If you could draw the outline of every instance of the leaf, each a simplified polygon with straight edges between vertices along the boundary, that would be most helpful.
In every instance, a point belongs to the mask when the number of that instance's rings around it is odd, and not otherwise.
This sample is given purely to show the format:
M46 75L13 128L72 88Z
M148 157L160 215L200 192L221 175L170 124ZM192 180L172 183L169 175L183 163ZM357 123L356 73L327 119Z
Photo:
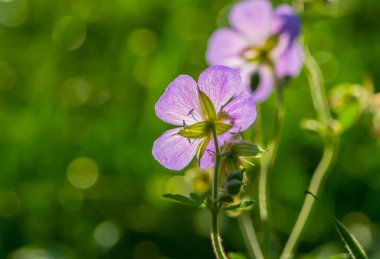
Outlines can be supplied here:
M253 205L254 203L255 205L255 201L247 200L249 201L244 201L236 205L234 205L221 208L226 211L234 211L247 208Z
M206 136L204 140L199 144L197 152L197 158L200 159L203 155L205 151L207 146L211 139L211 134L207 135L209 136Z
M198 194L194 193L190 193L190 195L191 199L195 201L195 202L202 203L203 201L202 196L201 198Z
M333 220L336 228L344 244L347 251L352 259L366 259L368 258L364 249L354 236L350 233L346 227L338 220L334 217Z
M217 135L220 135L226 132L232 128L233 126L234 125L223 123L217 122L216 124L215 122L215 127Z
M206 137L209 133L211 129L211 126L209 122L207 122L203 121L205 122L200 122L193 124L189 126L184 127L181 131L178 132L179 135L190 139L197 139Z
M238 157L248 157L257 156L257 155L265 152L265 150L258 146L252 143L245 141L241 141L243 142L238 142L233 144L232 148L231 148L233 153Z
M178 194L174 194L166 193L168 194L164 194L163 197L176 201L188 206L193 206L198 207L202 204L192 199L182 195Z
M209 122L211 122L215 121L216 116L216 112L213 104L207 95L200 90L198 90L198 96L199 100L200 108L205 120Z

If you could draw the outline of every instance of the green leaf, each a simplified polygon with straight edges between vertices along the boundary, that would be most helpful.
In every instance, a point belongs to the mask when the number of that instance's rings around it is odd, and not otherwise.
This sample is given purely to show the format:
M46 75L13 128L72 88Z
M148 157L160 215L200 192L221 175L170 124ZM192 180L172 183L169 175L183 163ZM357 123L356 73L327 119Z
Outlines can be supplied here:
M211 134L210 134L206 136L203 141L199 144L197 152L197 158L200 159L203 155L205 151L207 146L211 139Z
M168 194L164 194L163 197L176 201L188 206L192 206L197 207L201 206L202 202L196 201L192 199L182 195L178 194L174 194L166 193Z
M210 133L211 127L210 123L205 121L203 122L199 122L183 128L182 130L178 132L179 135L185 137L185 138L194 139L204 138L205 137Z
M200 204L201 203L202 203L204 199L197 194L195 193L190 193L190 195L191 199Z
M233 126L233 125L217 122L216 124L215 122L215 127L217 135L220 135L226 132L232 128Z
M256 203L253 201L247 200L249 201L244 201L236 205L234 205L221 208L226 211L234 211L247 208L253 205L254 204Z
M233 152L235 156L242 157L247 157L258 156L256 155L266 152L262 148L254 144L249 142L244 141L242 142L238 142L233 144L232 148L232 152Z
M199 100L200 108L205 120L209 122L214 122L216 117L216 112L213 104L207 95L200 90L198 90L198 96Z
M333 218L335 226L344 244L347 251L352 259L364 259L368 258L364 249L354 236L350 233L346 227L338 220L335 217Z

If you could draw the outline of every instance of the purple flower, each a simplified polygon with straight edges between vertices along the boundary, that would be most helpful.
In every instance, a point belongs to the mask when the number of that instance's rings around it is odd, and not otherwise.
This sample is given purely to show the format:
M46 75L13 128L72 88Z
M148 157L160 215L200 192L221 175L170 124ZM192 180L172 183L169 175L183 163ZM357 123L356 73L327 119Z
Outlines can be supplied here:
M255 106L251 97L244 88L241 83L241 77L238 71L224 66L211 66L201 73L198 80L198 84L189 76L185 75L181 75L171 82L155 106L156 115L163 121L179 127L167 131L157 139L154 143L152 152L155 159L167 168L174 170L180 170L190 163L194 156L197 156L201 168L206 168L214 165L214 156L215 148L212 136L212 127L215 127L219 145L225 143L232 137L233 133L237 133L246 129L252 124L256 117L256 111Z
M251 79L254 75L258 75L259 81L257 88L253 91L252 96L255 102L259 102L265 100L270 94L275 83L275 78L280 79L289 76L294 76L298 74L302 66L302 51L300 46L295 40L300 32L300 22L289 5L284 4L279 6L273 10L270 2L266 0L245 0L234 5L229 15L229 21L232 28L221 28L214 32L209 41L208 48L206 55L207 62L211 65L225 65L237 69L241 72L243 83L250 89L250 85Z

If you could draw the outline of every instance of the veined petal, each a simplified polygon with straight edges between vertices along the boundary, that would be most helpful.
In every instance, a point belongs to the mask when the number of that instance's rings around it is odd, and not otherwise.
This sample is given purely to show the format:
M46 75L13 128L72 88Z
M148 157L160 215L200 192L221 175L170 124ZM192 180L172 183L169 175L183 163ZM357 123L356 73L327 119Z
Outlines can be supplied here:
M231 101L227 106L223 108L223 111L228 114L231 119L233 123L233 127L228 132L240 132L246 130L255 120L257 115L256 111L256 107L253 100L251 96L248 92L244 90Z
M189 76L185 75L181 75L171 82L163 94L157 102L155 106L156 115L162 120L170 124L175 125L181 126L193 124L199 121L202 121L202 117L199 110L198 97L198 91L196 82Z
M236 67L243 63L244 61L241 55L243 51L249 44L246 38L240 33L227 28L219 29L213 33L208 42L208 48L206 54L206 60L209 65L223 65L232 67Z
M201 73L198 80L198 85L201 91L207 95L213 104L217 113L223 105L227 103L234 95L240 92L241 86L241 78L239 72L236 70L228 67L222 66L211 66Z
M232 27L241 32L249 39L251 43L258 44L263 43L270 34L272 19L272 7L270 2L266 0L252 0L250 1L242 1L234 5L230 13L229 18L230 23Z
M300 71L302 67L303 61L302 47L297 43L295 42L285 50L274 62L276 74L279 78L282 78L286 76L296 76Z
M173 170L181 170L189 164L197 152L197 148L202 139L193 139L189 141L187 138L183 137L178 134L180 128L176 128L167 131L162 135L154 142L153 147L152 153L155 159L161 164L167 168Z
M200 168L204 169L213 166L215 162L215 146L214 141L211 136L211 138L205 150L203 155L199 160L199 164ZM220 147L229 141L233 139L233 135L227 132L221 135L217 136L218 140L218 143L219 147Z

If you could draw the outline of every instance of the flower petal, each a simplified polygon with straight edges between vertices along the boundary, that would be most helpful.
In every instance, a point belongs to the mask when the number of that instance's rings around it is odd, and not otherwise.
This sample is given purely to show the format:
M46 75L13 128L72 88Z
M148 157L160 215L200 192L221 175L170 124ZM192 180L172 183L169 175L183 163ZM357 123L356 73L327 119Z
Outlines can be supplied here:
M291 44L294 39L299 35L300 31L300 20L295 14L293 10L290 6L286 4L282 4L277 7L274 11L274 17L271 30L273 34L288 35L289 44Z
M263 101L267 99L271 93L274 85L274 79L273 74L270 68L266 66L262 66L260 67L251 67L247 67L246 71L242 71L243 78L249 78L255 73L259 73L259 83L257 87L252 93L252 98L255 104ZM250 82L246 83L245 83L247 88L251 91Z
M245 49L248 44L247 40L239 33L233 30L225 28L223 28L214 32L210 38L208 44L208 48L206 54L206 60L208 64L213 65L224 65L232 67L236 67L244 61L241 56L242 51Z
M230 100L235 94L240 93L241 85L241 77L238 71L234 69L228 67L222 66L211 66L202 72L198 80L198 85L201 91L202 91L209 97L211 101L214 105L216 112L219 112L220 108Z
M302 49L300 45L295 42L285 50L275 61L275 69L276 73L279 78L282 78L286 76L296 76L300 71L302 67L303 61Z
M204 169L210 167L214 165L215 161L215 146L214 141L212 138L207 146L205 151L203 155L199 160L199 164L200 168ZM218 142L219 148L226 143L230 141L233 137L233 135L228 132L218 136Z
M203 140L201 139L195 139L189 140L177 134L181 128L176 128L167 131L163 134L154 142L153 147L152 153L155 159L161 164L167 168L173 170L181 170L189 164L195 155L197 151L198 144Z
M238 95L225 107L222 109L233 119L233 127L228 131L237 133L245 130L255 121L256 117L256 107L252 98L248 91L244 90Z
M243 1L238 3L234 5L230 13L229 18L230 23L232 27L241 32L253 43L258 44L262 44L270 34L271 30L272 16L272 7L270 2L266 0L254 0L250 1Z
M163 94L157 102L155 106L156 115L163 121L173 125L183 126L183 124L190 125L202 120L202 117L199 111L198 96L198 91L196 82L189 76L185 75L180 75L174 80L168 86Z

